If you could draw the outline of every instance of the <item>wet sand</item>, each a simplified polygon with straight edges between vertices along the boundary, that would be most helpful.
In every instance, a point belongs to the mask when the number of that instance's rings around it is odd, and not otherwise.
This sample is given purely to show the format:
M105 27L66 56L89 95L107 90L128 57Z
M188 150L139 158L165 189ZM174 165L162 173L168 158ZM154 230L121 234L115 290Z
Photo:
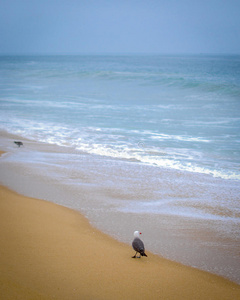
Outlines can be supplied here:
M130 257L135 253L130 246L115 240L92 227L82 215L75 211L52 203L31 198L20 195L4 187L0 187L0 230L1 234L0 257L1 272L0 279L0 299L7 299L93 299L230 299L240 299L240 286L221 277L164 259L147 251L148 256L137 260Z

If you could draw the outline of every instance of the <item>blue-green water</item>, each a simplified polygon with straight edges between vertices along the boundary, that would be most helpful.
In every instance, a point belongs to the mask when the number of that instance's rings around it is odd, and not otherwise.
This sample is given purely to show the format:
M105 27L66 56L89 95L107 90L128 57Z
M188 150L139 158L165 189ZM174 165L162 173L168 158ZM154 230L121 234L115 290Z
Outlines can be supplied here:
M1 57L0 63L1 89L0 95L1 107L1 127L7 131L17 133L22 136L60 145L66 145L87 152L124 159L131 159L157 166L208 174L215 176L240 180L240 73L240 56L84 56L46 56L27 57Z

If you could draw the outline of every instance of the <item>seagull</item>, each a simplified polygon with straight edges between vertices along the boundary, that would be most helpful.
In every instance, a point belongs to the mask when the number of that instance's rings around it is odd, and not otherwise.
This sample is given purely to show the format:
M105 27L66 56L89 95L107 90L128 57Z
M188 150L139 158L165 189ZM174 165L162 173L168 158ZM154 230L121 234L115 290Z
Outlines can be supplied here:
M133 249L137 252L136 253L132 258L142 258L140 257L142 256L146 256L147 258L147 255L145 253L144 243L142 241L139 237L141 233L142 232L136 231L134 233L134 237L135 237L132 243L132 245ZM136 256L139 252L141 256Z

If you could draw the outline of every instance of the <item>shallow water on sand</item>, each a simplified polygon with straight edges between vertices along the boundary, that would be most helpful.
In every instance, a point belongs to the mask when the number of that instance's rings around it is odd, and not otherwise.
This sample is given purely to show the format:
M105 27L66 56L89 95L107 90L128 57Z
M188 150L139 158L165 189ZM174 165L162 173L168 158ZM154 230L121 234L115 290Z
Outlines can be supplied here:
M138 229L142 231L146 249L170 259L221 275L239 283L240 243L240 215L239 202L240 188L237 181L215 178L209 175L178 171L155 167L135 162L82 153L73 149L28 141L24 141L24 147L18 148L7 136L1 139L1 148L10 152L2 156L0 163L1 170L0 177L1 183L23 194L34 197L51 201L80 211L89 219L92 224L115 238L127 243L131 243L134 230Z

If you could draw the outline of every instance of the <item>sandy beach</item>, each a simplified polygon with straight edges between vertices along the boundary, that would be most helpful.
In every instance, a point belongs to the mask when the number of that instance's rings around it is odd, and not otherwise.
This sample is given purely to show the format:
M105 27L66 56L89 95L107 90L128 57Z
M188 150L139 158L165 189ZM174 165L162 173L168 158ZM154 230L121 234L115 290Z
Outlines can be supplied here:
M132 259L134 252L131 246L117 241L92 227L86 219L78 212L52 203L23 196L1 186L0 191L0 229L1 233L0 258L1 271L0 280L0 299L6 299L91 299L219 299L240 299L240 286L221 277L173 262L169 261L151 253L145 249L148 256L140 259Z

